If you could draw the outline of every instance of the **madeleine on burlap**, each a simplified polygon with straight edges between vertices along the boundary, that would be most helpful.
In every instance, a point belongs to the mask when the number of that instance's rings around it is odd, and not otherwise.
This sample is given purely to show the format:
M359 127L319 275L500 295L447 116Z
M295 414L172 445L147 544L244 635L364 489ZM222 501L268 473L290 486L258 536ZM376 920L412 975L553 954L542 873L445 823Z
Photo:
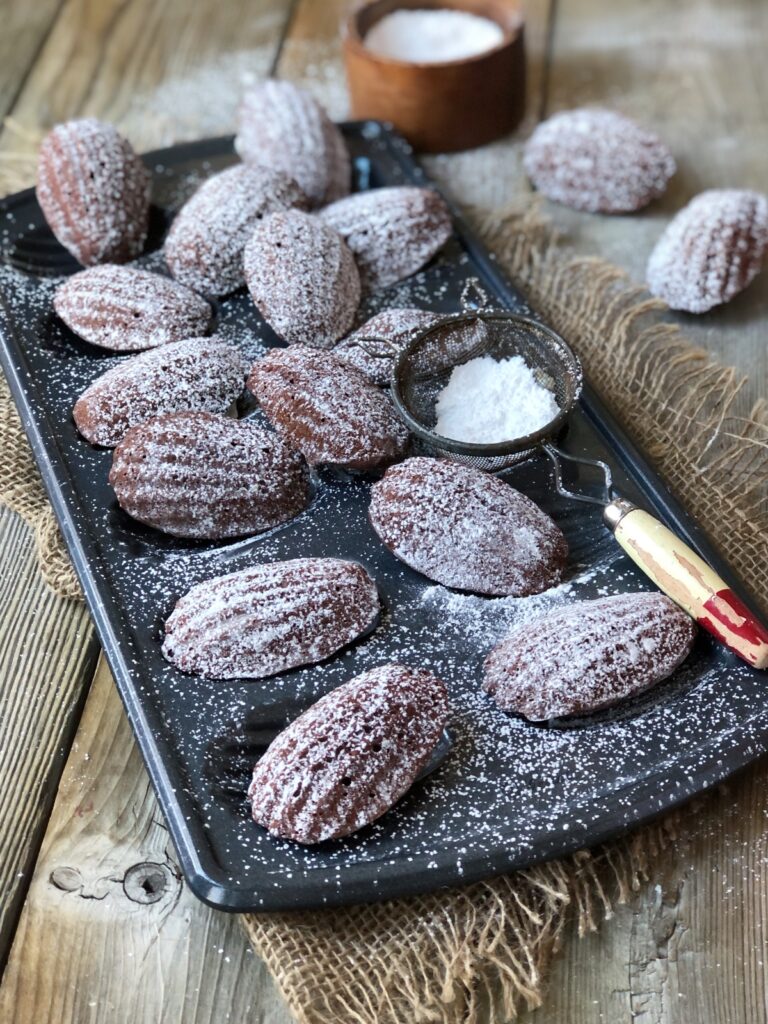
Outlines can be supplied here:
M364 471L392 462L404 454L409 436L387 394L374 384L363 371L347 363L331 352L322 352L301 346L293 346L287 349L273 349L253 365L247 383L269 420L291 445L302 453L310 465L331 464Z
M224 539L258 533L286 522L305 508L310 496L307 468L302 457L275 434L249 423L206 412L179 412L156 417L129 429L114 451L109 480L121 507L134 519L174 536L193 539Z
M414 457L388 469L383 478L372 486L369 516L372 526L386 547L409 566L444 586L491 595L525 596L543 591L560 582L568 554L567 542L556 524L528 498L491 474L456 463L429 457Z
M38 157L36 197L48 224L58 241L84 266L108 262L123 263L141 254L147 236L151 185L149 173L129 142L112 126L91 118L65 122L54 127L43 140Z
M648 285L652 294L661 298L673 309L699 314L730 300L746 287L760 271L768 246L768 200L764 194L753 191L732 189L710 189L699 194L675 216L665 229L650 256L647 268Z
M319 102L306 91L287 81L269 79L244 93L240 107L235 149L244 161L281 171L294 179L313 206L329 203L349 193L351 181L351 161L343 136Z
M275 739L256 766L248 793L254 821L276 836L308 845L344 837L377 820L407 792L428 760L443 731L449 712L447 693L441 680L424 670L392 663L375 668L336 688L303 713Z
M76 273L59 285L54 294L53 305L57 314L75 334L91 344L118 352L139 351L205 334L213 312L207 301L193 291L167 277L139 269L111 264L106 264Z
M363 191L339 200L320 211L319 216L342 236L353 253L359 269L362 286L367 290L384 289L417 272L440 250L450 237L453 229L450 212L444 200L434 189L411 186L392 186Z
M165 624L164 656L183 671L213 679L263 678L304 665L324 660L373 629L378 621L380 606L376 585L361 564L334 558L303 558L263 564L203 582L192 588L178 602Z
M497 645L486 658L483 688L504 711L517 713L535 721L576 714L586 714L614 704L647 689L671 675L690 653L698 629L692 619L665 595L655 592L622 594L588 601L577 601L561 609L550 610L543 618L518 626Z
M96 379L74 404L73 417L81 435L93 444L113 448L131 427L160 414L194 410L225 414L243 392L248 363L239 349L215 337L192 338L146 351L120 362Z
M598 108L581 108L557 113L537 126L526 144L523 161L525 170L535 187L550 199L578 210L607 213L627 213L636 211L663 194L676 168L674 158L660 138L631 119L614 111Z

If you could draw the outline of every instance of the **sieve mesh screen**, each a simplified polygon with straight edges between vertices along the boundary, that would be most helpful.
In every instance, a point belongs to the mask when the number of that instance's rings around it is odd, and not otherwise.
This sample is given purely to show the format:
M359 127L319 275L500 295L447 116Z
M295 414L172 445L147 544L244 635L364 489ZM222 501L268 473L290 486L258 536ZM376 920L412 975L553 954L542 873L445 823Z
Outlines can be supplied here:
M543 442L554 437L562 427L581 393L582 377L580 363L566 343L552 330L529 318L505 312L481 312L447 317L419 334L402 349L395 363L392 393L397 408L411 430L429 450L444 457L490 471L499 471L525 459ZM497 360L509 358L518 354L531 369L537 382L553 393L560 410L557 416L535 433L493 444L468 443L440 436L434 432L438 396L447 383L453 368L479 356L490 356Z

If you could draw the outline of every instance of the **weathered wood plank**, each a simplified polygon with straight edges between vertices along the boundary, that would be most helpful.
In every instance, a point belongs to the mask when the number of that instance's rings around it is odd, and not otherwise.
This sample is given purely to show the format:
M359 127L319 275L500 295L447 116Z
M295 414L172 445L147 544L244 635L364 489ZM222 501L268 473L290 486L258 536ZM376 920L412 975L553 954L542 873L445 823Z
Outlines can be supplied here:
M54 596L40 578L31 534L20 518L6 509L0 509L0 728L0 926L0 965L5 961L55 793L55 789L84 699L84 686L92 675L97 649L89 616L80 604Z
M20 1024L93 1020L121 1024L141 1022L263 1022L289 1024L291 1019L260 961L253 955L235 917L213 911L193 898L181 879L173 851L133 737L105 662L101 662L68 760L0 992L0 1019Z
M0 118L4 116L12 106L56 18L63 0L36 0L35 4L8 3L3 6L3 24L0 36Z
M0 136L0 171L14 172L19 185L32 182L39 136L56 122L77 116L96 116L118 124L138 149L148 149L182 139L227 133L233 127L239 82L244 75L262 76L271 66L291 0L233 0L213 6L201 0L191 3L175 0L158 4L151 0L69 0L48 38L12 110L14 122L25 134L6 129Z
M688 819L676 845L654 864L654 885L644 886L629 906L619 908L613 919L600 931L579 941L572 930L551 972L543 1011L523 1015L519 1024L592 1024L596 1021L632 1021L637 1024L759 1024L768 1020L768 964L764 931L768 907L768 863L766 763L762 761L704 800L700 809Z
M22 87L11 113L25 134L6 130L0 136L0 173L5 177L7 155L28 156L28 165L14 161L26 185L34 170L35 136L58 120L86 113L118 121L140 149L162 144L176 126L180 135L225 132L231 124L236 100L234 81L244 71L260 76L271 66L290 0L237 0L212 10L209 4L175 0L159 5L147 0L68 0L41 50L32 72L23 80L20 68L13 92ZM0 963L4 961L59 777L95 663L96 652L89 617L82 606L58 600L46 590L37 573L29 530L6 510L0 516L0 732ZM191 985L195 970L205 975L204 988L219 969L224 920L201 907L198 914L211 916L210 924L182 908L178 927L189 921L217 946L199 944L189 931L176 952L162 946L168 962L184 959L178 975ZM194 1019L186 1014L212 1012L203 990L198 996L191 987L177 1019ZM52 942L46 953L54 963L62 950L49 917L39 930ZM177 114L198 104L203 128L194 128ZM108 965L101 954L90 965L102 964L104 976L120 974L122 960ZM71 1008L66 988L61 990L61 1018L56 1011L51 1019L65 1019ZM252 960L238 931L232 931L240 956ZM145 931L140 956L153 947L153 934ZM20 1019L20 1008L2 1015L2 1019ZM122 720L119 702L112 704L112 717ZM34 945L41 935L27 931L28 941ZM43 3L37 9L30 23L41 18ZM31 953L22 943L22 962Z
M91 676L96 654L89 620L82 608L51 595L38 574L31 536L21 519L6 509L0 509L0 778L0 966L5 962L63 763L64 754L83 702L81 679ZM58 14L62 0L42 0L32 5L8 4L3 10L3 30L0 34L0 116L4 116L12 106ZM7 159L12 162L16 154L7 153Z

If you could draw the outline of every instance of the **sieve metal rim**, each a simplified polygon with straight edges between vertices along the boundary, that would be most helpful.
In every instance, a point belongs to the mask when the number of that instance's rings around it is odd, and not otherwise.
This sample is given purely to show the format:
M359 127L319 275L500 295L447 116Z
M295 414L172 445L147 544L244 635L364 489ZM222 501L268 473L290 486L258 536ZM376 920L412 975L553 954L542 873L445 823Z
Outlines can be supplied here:
M414 336L402 347L397 356L393 368L391 390L392 399L399 414L413 434L434 448L479 459L509 456L528 450L532 451L557 434L566 421L581 394L583 386L583 374L581 362L572 349L556 331L532 317L505 311L479 311L470 313L465 312L447 315ZM401 389L405 372L406 361L415 347L425 338L450 324L472 323L479 320L505 321L531 328L533 332L543 333L572 364L573 398L569 405L560 409L559 413L540 430L512 440L490 444L459 441L439 434L414 417L405 403Z

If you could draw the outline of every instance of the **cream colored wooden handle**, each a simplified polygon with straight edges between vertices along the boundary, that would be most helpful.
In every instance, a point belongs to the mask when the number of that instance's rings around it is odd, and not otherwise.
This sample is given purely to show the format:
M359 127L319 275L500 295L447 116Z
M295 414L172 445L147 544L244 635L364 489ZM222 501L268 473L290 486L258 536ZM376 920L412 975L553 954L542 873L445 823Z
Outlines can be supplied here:
M629 512L621 509L614 526L614 535L621 546L639 567L671 598L690 614L698 623L749 664L762 669L768 667L768 632L713 569L685 543L654 517L641 509L632 507ZM618 503L606 508L606 519L611 523L611 510L619 507Z

